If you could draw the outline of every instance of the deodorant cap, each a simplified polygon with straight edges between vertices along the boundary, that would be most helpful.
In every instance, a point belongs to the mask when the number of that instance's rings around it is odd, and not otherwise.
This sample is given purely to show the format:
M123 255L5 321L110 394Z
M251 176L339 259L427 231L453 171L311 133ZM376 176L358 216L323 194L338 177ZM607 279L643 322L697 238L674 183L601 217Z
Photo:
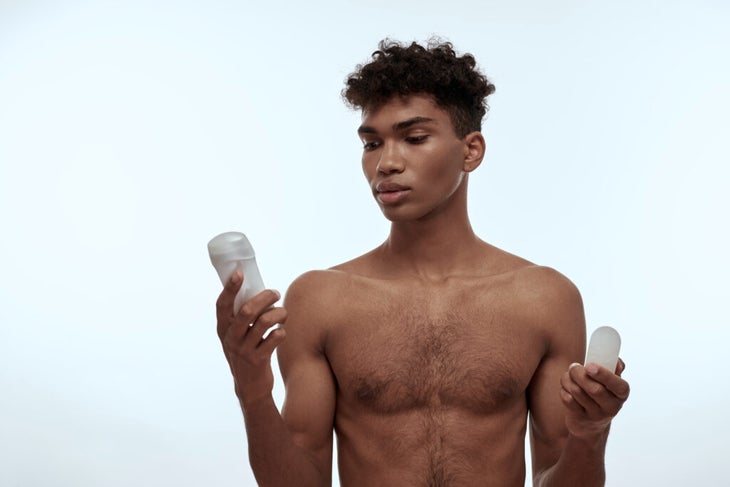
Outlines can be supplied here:
M223 262L252 259L256 256L253 249L245 234L238 232L225 232L215 237L208 242L208 247L210 258L214 265L218 262Z
M602 366L612 372L615 370L618 360L621 343L621 339L619 333L613 328L609 326L601 326L592 333L586 356L585 364L592 362Z

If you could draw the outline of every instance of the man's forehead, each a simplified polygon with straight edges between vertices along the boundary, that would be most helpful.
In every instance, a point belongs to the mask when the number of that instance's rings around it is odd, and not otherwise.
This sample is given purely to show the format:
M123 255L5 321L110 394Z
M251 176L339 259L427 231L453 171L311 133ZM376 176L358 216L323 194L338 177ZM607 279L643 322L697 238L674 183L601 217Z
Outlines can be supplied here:
M375 125L391 126L395 129L403 128L420 123L439 123L440 119L448 120L448 112L437 106L433 98L427 95L396 96L377 107L363 110L361 116L362 123L357 132L373 132Z

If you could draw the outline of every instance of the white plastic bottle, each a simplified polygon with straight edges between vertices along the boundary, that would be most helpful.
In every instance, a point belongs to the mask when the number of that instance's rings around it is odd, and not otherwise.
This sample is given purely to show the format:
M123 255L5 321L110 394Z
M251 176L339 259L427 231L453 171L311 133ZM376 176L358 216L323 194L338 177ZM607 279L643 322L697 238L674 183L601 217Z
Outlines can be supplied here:
M621 343L621 339L619 334L614 328L607 326L598 327L592 334L586 356L585 364L592 362L602 366L612 372L615 372L618 360Z
M248 239L242 232L226 232L215 237L208 242L208 250L211 261L216 270L223 285L227 283L234 271L238 269L243 274L243 283L234 300L234 312L237 313L243 303L265 289L256 261L254 251Z

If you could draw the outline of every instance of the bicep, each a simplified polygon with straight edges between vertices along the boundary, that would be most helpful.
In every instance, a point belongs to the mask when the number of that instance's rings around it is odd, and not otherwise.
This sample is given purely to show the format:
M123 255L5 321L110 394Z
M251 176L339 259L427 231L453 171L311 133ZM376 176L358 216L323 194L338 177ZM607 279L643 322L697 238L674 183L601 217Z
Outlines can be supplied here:
M279 361L284 379L286 395L282 410L282 417L292 436L294 443L313 454L319 468L326 472L331 472L333 428L335 405L335 390L332 375L325 357L287 357L288 351L282 350L279 354Z
M293 284L287 295L285 306L288 312L288 317L284 328L287 334L285 341L277 348L277 355L285 388L285 398L282 410L282 417L296 445L310 453L321 472L331 476L332 460L333 428L335 408L335 384L332 372L322 346L321 320L325 318L308 304L302 304L311 300L299 299L303 297Z
M533 376L528 391L528 397L530 413L530 435L533 476L555 464L561 455L568 434L565 422L565 408L560 398L561 378L562 374L567 371L571 363L582 362L585 351L585 321L582 301L578 290L566 278L556 284L551 302L544 308L540 318L540 325L546 332L549 339L549 347Z
M565 411L559 395L560 387L560 377L569 367L571 360L565 360L546 358L540 366L529 389L529 415L530 437L533 476L556 463L560 456L567 436L567 429L565 423Z

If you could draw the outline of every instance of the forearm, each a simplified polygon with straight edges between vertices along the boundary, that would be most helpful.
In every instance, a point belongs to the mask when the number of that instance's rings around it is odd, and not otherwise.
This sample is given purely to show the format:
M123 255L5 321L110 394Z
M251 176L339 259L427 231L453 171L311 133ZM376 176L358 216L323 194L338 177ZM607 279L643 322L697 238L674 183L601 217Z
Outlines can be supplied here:
M309 487L329 486L331 482L328 475L317 468L310 453L297 446L293 441L292 436L281 416L271 396L251 404L241 403L247 433L250 464L259 485L263 487L288 487L294 485Z
M535 475L533 483L534 487L603 487L605 483L605 466L604 462L605 450L608 434L608 430L595 436L583 438L578 438L571 435L567 439L559 460L552 466Z

